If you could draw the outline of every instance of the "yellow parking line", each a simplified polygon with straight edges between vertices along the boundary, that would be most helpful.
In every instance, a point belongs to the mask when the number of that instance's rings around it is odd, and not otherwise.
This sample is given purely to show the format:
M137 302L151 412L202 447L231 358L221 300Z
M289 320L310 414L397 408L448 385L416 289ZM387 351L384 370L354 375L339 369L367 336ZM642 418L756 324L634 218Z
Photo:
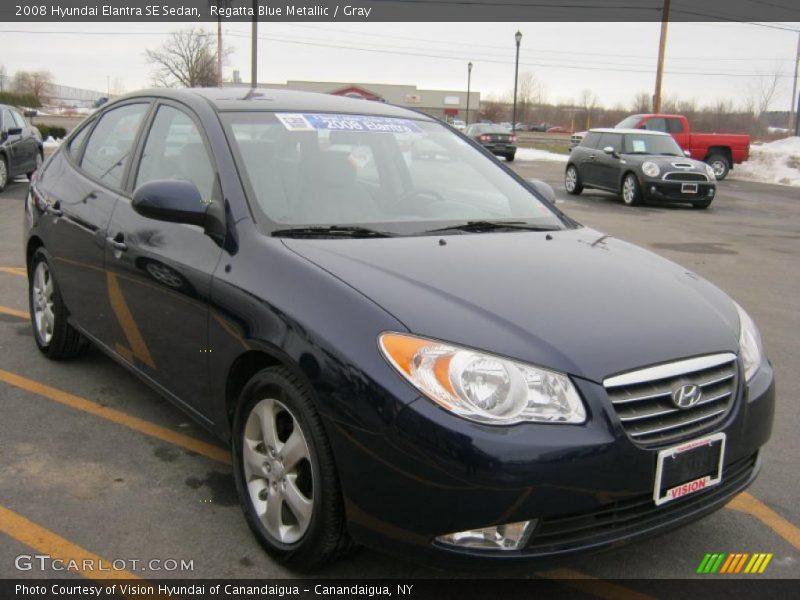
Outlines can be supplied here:
M49 555L53 559L60 559L66 565L70 565L70 572L76 572L89 579L96 580L119 579L141 579L136 575L126 570L112 570L110 562L18 514L0 505L0 532L43 554ZM106 570L98 570L86 568L92 565L97 567L104 566ZM71 569L74 563L76 569Z
M231 462L229 451L224 448L178 433L145 420L99 404L78 396L46 385L5 370L0 370L0 380L10 385L115 423L144 434L197 453L213 460L227 464Z
M31 317L28 312L0 305L0 314L5 314L27 320Z
M747 492L743 492L737 496L727 504L727 508L749 514L756 518L800 551L800 529L756 498Z
M592 595L609 600L655 600L653 596L604 580L595 578L579 571L567 568L561 568L538 573L538 576L549 579L556 580L563 585L568 586Z
M27 270L23 267L0 267L0 272L16 275L27 278Z

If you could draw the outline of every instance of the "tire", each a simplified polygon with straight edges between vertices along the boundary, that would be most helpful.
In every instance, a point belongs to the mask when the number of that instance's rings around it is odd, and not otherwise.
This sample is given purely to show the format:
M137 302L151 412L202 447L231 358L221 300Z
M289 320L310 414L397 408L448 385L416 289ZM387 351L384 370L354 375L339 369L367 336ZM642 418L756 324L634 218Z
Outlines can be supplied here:
M721 154L713 154L708 157L705 162L711 166L714 171L717 180L722 180L726 178L730 170L730 163L728 158Z
M621 193L622 198L624 203L629 206L636 206L642 204L642 191L638 179L634 173L627 173L623 179Z
M291 371L283 367L271 367L258 372L243 389L234 417L232 443L233 470L241 505L248 524L259 542L269 554L286 566L298 571L314 570L350 550L354 546L347 532L342 497L333 455L319 416L306 388ZM273 435L264 432L264 421L272 424ZM275 512L270 511L271 502L277 501ZM285 452L295 457L290 465Z
M713 200L708 200L704 201L696 202L692 203L692 207L695 209L706 209L711 205L712 201Z
M565 187L568 194L573 195L579 195L583 190L583 188L577 168L573 165L568 165L568 166L565 172Z
M39 248L34 255L29 266L29 303L34 339L39 350L49 359L59 360L81 355L89 346L89 341L67 322L68 312L62 300L58 286L52 271L50 257L44 249Z
M0 193L4 190L8 182L8 165L7 160L4 156L0 156Z
M41 151L37 151L36 158L36 162L34 170L26 174L29 181L32 181L34 175L40 168L43 162L43 157Z
M508 153L504 155L507 162L513 162L515 159L515 153Z

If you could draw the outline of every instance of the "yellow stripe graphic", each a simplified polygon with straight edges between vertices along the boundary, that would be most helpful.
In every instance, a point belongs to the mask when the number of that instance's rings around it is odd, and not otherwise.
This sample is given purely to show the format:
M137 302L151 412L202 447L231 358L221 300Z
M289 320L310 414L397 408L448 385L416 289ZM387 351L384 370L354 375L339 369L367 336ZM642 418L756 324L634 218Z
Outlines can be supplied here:
M762 573L765 571L766 567L770 561L774 554L770 553L766 555L765 559L761 565L759 570L758 573Z

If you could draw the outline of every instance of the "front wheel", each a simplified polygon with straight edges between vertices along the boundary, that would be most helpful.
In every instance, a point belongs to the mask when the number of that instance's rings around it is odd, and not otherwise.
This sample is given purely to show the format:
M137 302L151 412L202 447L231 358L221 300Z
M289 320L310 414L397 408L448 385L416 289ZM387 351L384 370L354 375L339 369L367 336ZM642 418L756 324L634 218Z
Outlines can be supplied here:
M319 416L305 387L290 370L280 367L272 367L258 372L244 388L234 419L232 442L234 473L241 504L248 524L263 547L280 562L299 571L313 570L330 561L350 548L352 544L346 530L343 504L333 455Z
M642 198L642 192L637 177L632 173L628 173L623 180L622 189L622 198L625 204L629 206L635 206L641 204Z
M0 156L0 193L4 190L8 182L8 165L7 161L4 156Z
M692 207L696 209L706 209L711 205L712 201L713 200L707 200L705 201L700 201L692 203Z
M706 161L711 166L717 180L723 180L728 174L730 170L730 163L726 156L720 154L711 155Z
M566 170L565 175L565 187L568 194L575 195L579 195L583 190L583 189L577 169L574 165L569 165Z
M66 321L68 312L64 304L57 284L53 276L49 257L45 250L41 248L34 254L29 267L29 306L35 341L40 351L50 359L58 360L80 355L89 345L88 341Z

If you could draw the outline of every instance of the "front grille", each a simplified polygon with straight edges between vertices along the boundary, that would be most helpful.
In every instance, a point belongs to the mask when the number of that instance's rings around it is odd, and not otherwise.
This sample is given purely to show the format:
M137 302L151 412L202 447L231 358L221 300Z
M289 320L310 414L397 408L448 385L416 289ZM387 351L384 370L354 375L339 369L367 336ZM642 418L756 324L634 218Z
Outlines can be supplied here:
M723 469L722 480L719 485L660 506L655 506L652 495L644 495L598 507L593 511L551 518L540 519L525 549L531 550L552 551L615 539L680 519L709 504L726 498L746 485L757 463L757 453L750 457L730 464Z
M575 147L579 145L582 141L583 140L583 136L578 134L573 134L570 139L570 147Z
M700 433L713 427L723 420L733 405L737 387L737 362L735 354L727 353L695 358L638 370L604 380L604 386L625 431L633 441L646 447L650 447L680 440ZM673 401L673 392L688 384L698 385L702 393L698 402L689 408L679 408Z
M708 177L704 174L700 173L686 172L670 172L665 174L663 178L665 180L693 182L704 182L708 181Z

